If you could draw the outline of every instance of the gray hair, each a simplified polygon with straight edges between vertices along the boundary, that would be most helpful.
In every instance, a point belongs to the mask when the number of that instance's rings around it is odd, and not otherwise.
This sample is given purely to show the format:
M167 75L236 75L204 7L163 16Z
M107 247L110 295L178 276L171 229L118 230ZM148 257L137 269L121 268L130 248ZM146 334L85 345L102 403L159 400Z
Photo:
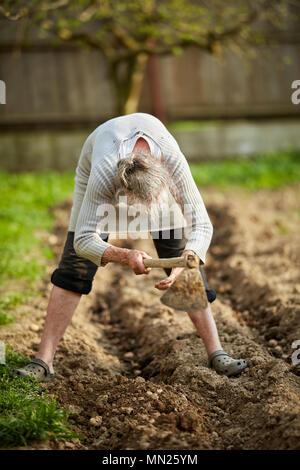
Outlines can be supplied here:
M126 195L130 203L134 201L138 200L148 205L156 199L162 189L170 186L170 176L167 169L158 158L153 156L149 153L138 152L132 154L128 157L121 159L117 165L117 184L118 188L116 196L121 192Z

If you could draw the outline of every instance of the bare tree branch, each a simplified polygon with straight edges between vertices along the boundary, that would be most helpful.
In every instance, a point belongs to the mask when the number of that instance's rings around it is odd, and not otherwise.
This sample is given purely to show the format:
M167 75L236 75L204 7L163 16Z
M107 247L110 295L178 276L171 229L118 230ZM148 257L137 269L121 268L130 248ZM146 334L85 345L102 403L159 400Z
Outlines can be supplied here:
M42 3L40 7L43 10L48 10L46 11L54 10L67 5L68 3L69 5L69 0L59 0L53 3L48 3L44 4Z

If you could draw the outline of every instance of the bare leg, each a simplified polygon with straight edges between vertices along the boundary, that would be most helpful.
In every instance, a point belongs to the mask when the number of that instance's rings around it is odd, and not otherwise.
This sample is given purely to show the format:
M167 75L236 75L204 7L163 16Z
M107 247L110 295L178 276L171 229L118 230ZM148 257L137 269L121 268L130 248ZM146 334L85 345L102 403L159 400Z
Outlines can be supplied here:
M53 360L57 345L71 321L72 317L82 295L71 291L63 289L57 286L53 286L49 301L43 334L38 353L36 357L42 360L48 364L51 373L53 373Z
M209 303L207 307L204 311L190 312L188 314L195 326L197 331L202 339L204 343L208 356L214 352L218 350L222 350L222 347L219 338L216 325L211 311Z

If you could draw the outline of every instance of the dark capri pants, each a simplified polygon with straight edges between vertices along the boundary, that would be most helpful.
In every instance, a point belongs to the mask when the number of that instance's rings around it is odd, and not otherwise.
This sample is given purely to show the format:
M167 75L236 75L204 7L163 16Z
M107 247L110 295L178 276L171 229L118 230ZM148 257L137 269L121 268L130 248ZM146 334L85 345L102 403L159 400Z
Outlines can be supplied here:
M54 271L51 277L51 282L55 285L64 289L72 291L81 294L88 294L91 290L94 277L98 268L98 266L89 260L77 255L73 247L74 237L74 232L68 232L67 238L58 268ZM168 238L164 239L164 232L155 232L151 233L159 258L165 258L180 257L185 248L186 240L174 238L174 229L168 232ZM213 302L216 297L216 292L209 288L201 266L199 266L200 271L206 291L208 302ZM102 234L101 238L107 242L108 234ZM164 269L168 276L172 269Z

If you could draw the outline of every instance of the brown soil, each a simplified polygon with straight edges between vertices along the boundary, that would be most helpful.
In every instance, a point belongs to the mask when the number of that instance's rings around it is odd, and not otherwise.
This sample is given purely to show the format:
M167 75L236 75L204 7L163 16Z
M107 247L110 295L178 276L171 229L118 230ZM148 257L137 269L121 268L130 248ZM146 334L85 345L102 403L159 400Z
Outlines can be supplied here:
M70 449L300 449L300 369L291 364L292 342L300 339L299 226L299 187L294 186L280 191L261 191L251 195L241 191L222 193L212 189L202 192L214 226L214 236L204 269L211 288L217 290L218 296L212 307L224 349L234 356L246 359L250 366L239 378L229 378L218 375L207 367L207 359L202 342L186 314L173 311L159 302L160 292L154 288L155 281L163 277L162 270L153 270L149 276L136 276L129 270L117 265L110 265L98 271L91 295L83 297L72 322L59 346L55 362L57 377L51 385L42 385L58 396L59 402L73 413L70 420L75 429L86 436L84 440L54 441L34 444L29 448ZM23 354L32 355L38 344L51 284L47 283L43 294L32 307L32 314L22 317L22 323L1 329L6 341ZM56 207L57 227L51 242L56 252L60 253L66 230L66 206ZM151 241L127 241L126 246L140 248L155 256ZM123 241L114 241L120 245L125 246Z

